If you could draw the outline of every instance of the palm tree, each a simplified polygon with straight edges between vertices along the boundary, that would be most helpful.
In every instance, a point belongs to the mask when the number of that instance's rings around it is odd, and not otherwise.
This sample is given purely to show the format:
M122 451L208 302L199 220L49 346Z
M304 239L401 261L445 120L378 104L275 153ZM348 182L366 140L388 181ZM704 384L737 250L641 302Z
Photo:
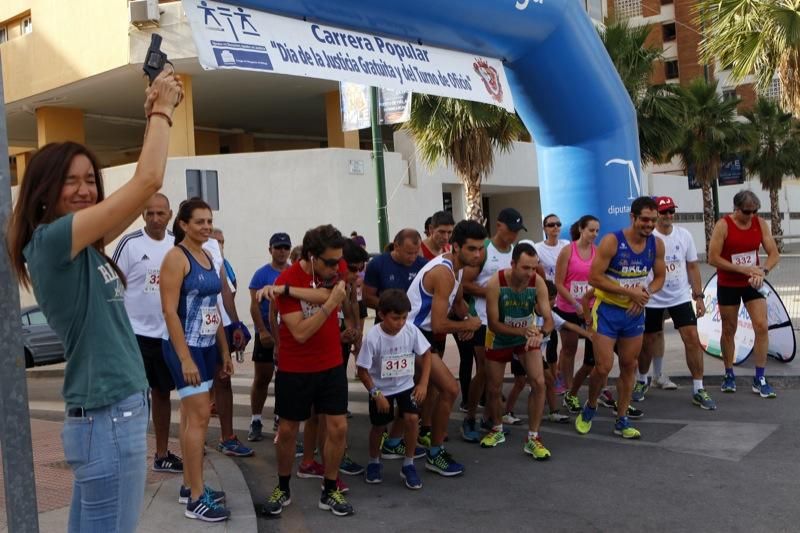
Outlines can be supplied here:
M442 160L451 166L464 184L466 201L466 218L484 223L482 206L481 182L493 169L495 149L505 153L512 149L514 143L527 133L521 121L516 115L494 105L414 93L410 118L401 128L414 138L418 153L428 166L433 166Z
M711 185L718 177L721 164L726 157L731 155L742 145L743 139L742 127L736 120L737 99L724 99L717 91L717 81L707 82L701 77L691 81L687 87L675 87L682 110L679 142L674 149L670 151L669 156L678 156L686 173L693 169L696 181L702 185L706 246L706 253L715 222Z
M734 81L742 81L747 75L754 75L758 89L762 92L768 89L777 71L781 84L781 103L784 108L800 118L800 78L798 74L800 67L800 0L700 0L695 7L699 26L705 26L705 36L701 42L701 51L706 61L718 60L723 66L730 67Z
M604 29L599 30L600 37L631 99L637 114L641 160L644 165L663 161L665 155L678 141L678 133L677 121L680 114L680 107L675 96L674 86L664 84L651 85L651 76L654 63L662 59L662 50L645 44L651 30L650 26L631 27L624 21L611 21Z
M758 174L763 190L769 190L770 198L771 231L773 236L782 236L779 195L784 175L797 175L800 162L800 123L789 113L784 112L776 103L768 99L761 98L756 103L755 108L743 114L749 122L744 126L747 137L747 143L744 153L745 167L750 174ZM782 251L782 240L777 242Z

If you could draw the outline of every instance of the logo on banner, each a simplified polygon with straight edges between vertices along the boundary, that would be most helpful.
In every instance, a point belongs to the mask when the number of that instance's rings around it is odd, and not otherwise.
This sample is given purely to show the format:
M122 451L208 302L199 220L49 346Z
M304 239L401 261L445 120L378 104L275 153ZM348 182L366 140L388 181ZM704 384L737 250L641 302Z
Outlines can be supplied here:
M633 200L642 195L641 190L641 183L634 164L632 160L618 158L614 158L607 161L604 165L607 167L613 164L626 166L628 170L627 182L629 190L628 200ZM608 209L608 213L612 215L616 215L630 212L630 206L616 206L612 204Z
M515 4L516 9L521 11L526 9L528 6L531 0L518 0ZM533 0L534 5L535 4L543 4L545 0Z
M499 103L502 103L503 99L503 91L502 86L500 83L498 74L495 68L489 65L485 60L476 58L476 61L472 64L475 71L480 77L487 91L493 99Z
M204 23L207 29L214 31L226 31L222 24L215 14L215 13L227 19L227 23L236 41L239 41L239 32L244 35L256 36L260 36L260 34L251 21L252 15L248 13L241 7L237 7L235 11L228 7L219 6L215 7L210 7L207 1L201 0L197 8L203 10L204 19ZM238 24L234 24L234 18L238 18ZM213 25L209 23L213 20Z

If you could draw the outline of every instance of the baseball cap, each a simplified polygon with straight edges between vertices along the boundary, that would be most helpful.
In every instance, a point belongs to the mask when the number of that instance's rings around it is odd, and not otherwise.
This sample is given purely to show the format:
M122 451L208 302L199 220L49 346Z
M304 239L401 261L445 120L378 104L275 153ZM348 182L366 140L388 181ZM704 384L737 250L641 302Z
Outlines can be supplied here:
M507 225L510 230L515 232L521 229L527 231L527 228L523 224L522 216L516 209L510 208L505 208L498 214L497 220Z
M668 196L661 196L656 199L658 213L669 209L673 209L677 208L672 198Z
M280 245L291 247L291 241L289 235L285 233L279 232L275 233L270 237L269 244L270 247L277 246L282 246Z

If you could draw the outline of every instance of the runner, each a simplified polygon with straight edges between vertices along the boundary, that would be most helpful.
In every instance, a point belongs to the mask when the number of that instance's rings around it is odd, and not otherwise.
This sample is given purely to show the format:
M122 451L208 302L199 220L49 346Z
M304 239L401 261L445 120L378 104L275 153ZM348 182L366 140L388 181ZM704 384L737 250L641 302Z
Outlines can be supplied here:
M369 407L370 421L372 425L369 435L369 462L365 479L367 483L382 483L382 465L380 461L383 428L394 419L394 404L396 400L398 414L404 422L404 437L407 442L416 442L418 434L419 409L426 397L430 372L430 345L418 329L407 321L410 304L406 293L397 289L390 289L382 293L379 303L380 324L370 330L357 358L358 375L370 395ZM409 447L404 456L400 475L407 488L414 490L422 488L422 483L414 465L414 452ZM419 376L415 387L415 368L420 367Z
M466 339L470 338L480 326L480 319L469 315L460 285L461 271L466 266L479 266L487 233L482 225L475 221L462 221L455 225L451 241L453 250L432 260L417 274L408 290L408 295L412 305L409 317L431 343L434 333L459 333ZM427 453L426 468L444 476L454 476L463 473L464 467L456 462L444 448L443 443L451 409L458 393L458 385L453 376L441 360L442 354L433 358L431 365L431 383L425 403L433 402L432 428L423 427L422 431L430 431L430 446ZM452 309L463 320L453 320L447 317ZM433 388L439 391L435 403L430 396Z
M177 388L181 404L181 448L185 459L184 482L180 489L179 502L186 503L185 517L212 522L227 520L231 513L221 505L224 495L205 486L203 480L203 458L210 413L210 390L219 357L223 360L223 370L229 377L234 372L217 302L222 283L211 257L202 247L212 231L212 209L198 197L181 203L173 227L175 246L166 255L160 271L160 293L168 337L162 344L165 360Z
M497 272L511 265L513 247L520 230L527 230L524 225L521 214L513 208L506 208L500 211L496 223L496 232L485 244L485 252L482 264L475 268L465 267L462 283L464 293L473 298L475 314L480 318L482 324L473 337L473 346L476 368L469 387L467 410L461 429L462 439L468 442L476 443L480 441L480 434L477 427L476 416L478 402L484 391L485 381L485 367L486 333L488 321L486 310L486 288L491 277Z
M486 335L486 377L488 417L492 424L492 430L479 442L483 448L494 447L506 441L501 420L501 389L506 366L516 354L523 363L531 389L528 400L528 435L523 451L538 460L548 459L551 454L541 441L539 434L545 400L545 385L542 355L540 345L543 337L553 331L553 320L550 313L545 280L535 274L538 263L535 248L526 243L515 246L512 255L510 268L502 269L493 274L487 285L485 301L489 330ZM537 327L534 322L534 311L544 319L542 327Z
M449 242L452 234L455 223L452 214L446 211L438 211L431 216L427 229L427 238L423 240L420 249L420 253L426 260L430 260L442 254L450 251L450 246Z
M717 296L722 325L721 344L725 373L721 391L732 393L736 391L736 383L733 368L735 334L737 329L740 304L743 303L750 317L755 337L753 352L755 365L755 374L751 387L752 391L764 398L776 398L776 393L768 383L764 374L769 343L766 299L763 288L765 278L780 262L779 252L766 222L756 214L761 207L759 198L751 190L742 190L735 195L733 200L734 212L716 223L708 249L708 263L717 268ZM767 254L766 262L761 266L758 251L762 246Z
M271 515L280 514L283 508L291 503L290 480L295 451L295 441L300 422L310 418L312 407L317 415L325 415L319 422L326 425L326 440L324 448L324 483L318 507L330 511L337 516L345 516L353 513L353 509L337 486L338 469L344 453L347 428L347 380L342 362L338 322L338 308L346 298L345 281L338 281L344 238L338 230L329 224L306 231L303 241L301 259L280 275L276 281L283 293L277 299L277 307L281 320L279 328L279 370L276 376L276 412L281 419L277 448L278 484L264 506L262 511ZM309 303L296 298L295 288L315 288L320 286L331 287L330 295L323 305Z
M260 303L257 298L258 290L267 285L273 285L278 276L288 267L288 258L291 247L291 240L288 234L280 232L274 234L270 237L268 250L272 261L259 269L254 274L249 285L250 297L250 312L256 334L253 350L252 359L254 363L254 378L250 390L251 422L247 441L260 441L263 437L262 411L267 397L269 385L274 373L274 348L275 342L270 323L270 299L263 299Z
M591 265L596 255L595 241L600 229L599 220L591 215L584 215L575 223L576 237L569 246L564 247L559 254L557 261L555 282L558 292L554 312L563 319L579 327L584 327L589 319L591 308L584 308L582 304L583 297L590 288L588 280ZM577 394L584 381L590 374L594 365L593 348L591 341L586 338L584 345L583 364L576 375L574 371L574 362L578 345L579 335L568 329L561 329L562 348L558 359L563 379L568 390L564 396L563 403L572 413L580 412L580 403Z
M162 339L164 332L164 323L159 290L159 272L164 257L174 246L173 233L166 230L172 215L168 198L157 192L148 202L142 215L145 223L145 228L128 234L121 238L112 257L127 281L125 296L125 308L140 349L150 389L152 416L156 444L153 471L181 473L183 469L182 460L168 449L171 414L170 392L175 387L162 353Z
M704 296L695 245L691 235L686 229L672 224L677 207L671 197L664 196L656 198L658 209L658 218L654 235L663 241L665 249L666 278L663 288L650 297L645 310L645 333L638 365L637 378L632 395L632 401L644 401L649 385L648 376L651 359L654 364L653 382L662 389L676 389L677 387L662 371L664 352L664 311L668 313L684 344L686 361L693 380L693 404L707 410L716 410L716 404L705 389L703 383L703 351L697 332L697 318L705 314ZM697 311L691 306L692 299L696 302Z
M583 409L576 419L575 426L578 433L585 434L590 431L599 396L612 367L615 347L619 357L620 375L617 382L618 408L614 432L626 439L640 438L640 431L631 426L627 413L630 402L637 360L641 347L644 328L644 308L651 294L660 290L664 282L665 274L663 242L652 235L657 217L657 204L651 197L640 197L633 201L630 210L631 227L607 235L602 239L591 266L589 282L595 289L596 300L592 311L595 333L593 345L596 364L590 376L589 395ZM652 271L653 277L648 286L646 280Z

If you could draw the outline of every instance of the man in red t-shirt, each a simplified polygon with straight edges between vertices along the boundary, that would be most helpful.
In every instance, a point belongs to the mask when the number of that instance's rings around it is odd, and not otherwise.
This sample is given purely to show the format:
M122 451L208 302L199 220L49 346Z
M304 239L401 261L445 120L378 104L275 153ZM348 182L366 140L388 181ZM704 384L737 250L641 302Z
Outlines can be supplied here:
M734 340L737 328L740 304L743 303L750 317L755 337L753 352L755 363L755 376L752 383L752 391L764 398L775 398L776 394L764 376L769 341L768 335L767 305L764 290L764 279L780 260L779 251L766 222L757 215L760 205L760 199L751 190L742 190L733 197L734 212L724 217L716 223L708 248L708 263L717 268L717 297L722 327L720 343L725 371L721 391L731 393L737 391L733 367L735 345ZM766 262L761 265L757 254L762 246L767 253Z
M313 407L315 413L322 415L326 426L326 439L324 447L324 486L318 507L339 516L353 514L353 509L337 486L338 469L344 452L347 428L346 412L348 391L345 368L342 364L338 317L338 309L346 297L345 284L340 278L339 268L345 239L337 229L328 224L309 230L304 236L301 259L280 275L274 284L283 288L275 303L281 319L279 330L278 372L275 382L276 414L280 417L277 450L279 483L263 507L266 514L277 515L291 502L289 484L294 458L296 437L300 422L309 419ZM324 303L315 303L301 299L309 290L320 288L332 288Z

